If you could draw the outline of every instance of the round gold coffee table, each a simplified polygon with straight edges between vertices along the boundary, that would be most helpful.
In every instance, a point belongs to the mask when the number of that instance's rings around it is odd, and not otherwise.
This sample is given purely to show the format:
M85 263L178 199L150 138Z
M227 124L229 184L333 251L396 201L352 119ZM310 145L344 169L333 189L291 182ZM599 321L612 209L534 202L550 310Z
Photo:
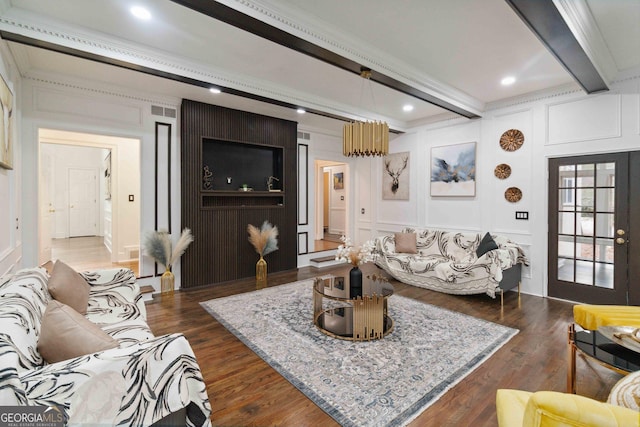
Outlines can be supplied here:
M388 315L387 304L388 298L393 295L394 289L385 277L374 274L363 276L362 295L353 299L349 294L349 277L333 276L314 279L313 299L314 303L314 324L319 330L328 335L335 338L354 341L365 341L381 339L392 331L394 326L393 319ZM324 308L323 304L325 299L344 303L337 307Z

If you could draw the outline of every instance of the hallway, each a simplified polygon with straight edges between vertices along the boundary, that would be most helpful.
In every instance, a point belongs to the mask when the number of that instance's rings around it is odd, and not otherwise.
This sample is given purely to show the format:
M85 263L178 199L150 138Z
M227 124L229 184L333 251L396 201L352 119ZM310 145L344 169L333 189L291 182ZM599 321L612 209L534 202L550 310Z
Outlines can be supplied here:
M103 237L97 236L91 237L79 237L64 239L52 239L52 251L51 255L52 259L59 259L73 268L78 271L111 268L130 268L139 277L139 265L138 261L131 262L115 263L111 263L111 255L104 244Z

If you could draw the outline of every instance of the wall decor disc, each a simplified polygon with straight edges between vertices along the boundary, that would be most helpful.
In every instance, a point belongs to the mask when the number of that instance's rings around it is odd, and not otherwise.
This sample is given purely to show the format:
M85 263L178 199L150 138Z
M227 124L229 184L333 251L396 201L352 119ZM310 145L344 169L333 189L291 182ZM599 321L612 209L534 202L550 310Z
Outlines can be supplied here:
M523 133L519 130L515 129L510 129L503 133L501 137L499 142L501 147L506 151L512 152L517 150L523 145L524 141L524 137Z
M505 191L504 195L505 199L510 202L513 203L520 201L523 195L521 190L519 188L515 187L510 187Z
M511 167L507 164L502 163L496 166L494 170L494 174L497 178L501 179L505 179L509 177L511 174Z

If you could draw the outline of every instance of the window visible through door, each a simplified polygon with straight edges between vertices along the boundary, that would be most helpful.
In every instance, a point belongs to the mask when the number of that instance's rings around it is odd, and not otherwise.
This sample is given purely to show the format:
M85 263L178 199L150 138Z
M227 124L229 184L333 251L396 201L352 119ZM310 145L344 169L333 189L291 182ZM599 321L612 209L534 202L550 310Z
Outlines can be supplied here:
M638 192L640 184L630 181L630 168L638 168L636 160L638 153L615 153L609 154L549 159L549 295L580 302L600 304L628 304L630 291L629 270L630 249L635 250L629 243L637 232L629 223L630 207L633 200L639 197Z

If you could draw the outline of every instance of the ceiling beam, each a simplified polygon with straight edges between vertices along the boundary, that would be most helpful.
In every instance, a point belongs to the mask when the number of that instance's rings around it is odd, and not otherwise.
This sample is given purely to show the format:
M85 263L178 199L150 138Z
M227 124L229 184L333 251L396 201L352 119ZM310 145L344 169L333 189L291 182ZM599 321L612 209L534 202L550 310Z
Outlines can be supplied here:
M275 27L232 8L216 1L206 0L172 0L173 2L210 17L278 44L355 74L360 75L363 65L357 62ZM470 119L480 117L478 114L444 100L432 94L411 86L385 74L372 70L370 79L382 85Z
M109 57L34 38L19 34L2 30L0 33L0 37L5 40L43 49L51 51L126 69L203 88L208 89L214 86L225 93L290 109L296 109L301 106L228 87L164 71L130 62ZM353 121L351 118L334 114L321 110L304 107L305 112L342 121L349 122ZM405 132L397 129L390 129L390 132L398 134Z
M511 6L514 11L546 47L549 51L572 76L581 87L589 94L609 90L607 83L578 41L554 4L552 0L504 0Z

